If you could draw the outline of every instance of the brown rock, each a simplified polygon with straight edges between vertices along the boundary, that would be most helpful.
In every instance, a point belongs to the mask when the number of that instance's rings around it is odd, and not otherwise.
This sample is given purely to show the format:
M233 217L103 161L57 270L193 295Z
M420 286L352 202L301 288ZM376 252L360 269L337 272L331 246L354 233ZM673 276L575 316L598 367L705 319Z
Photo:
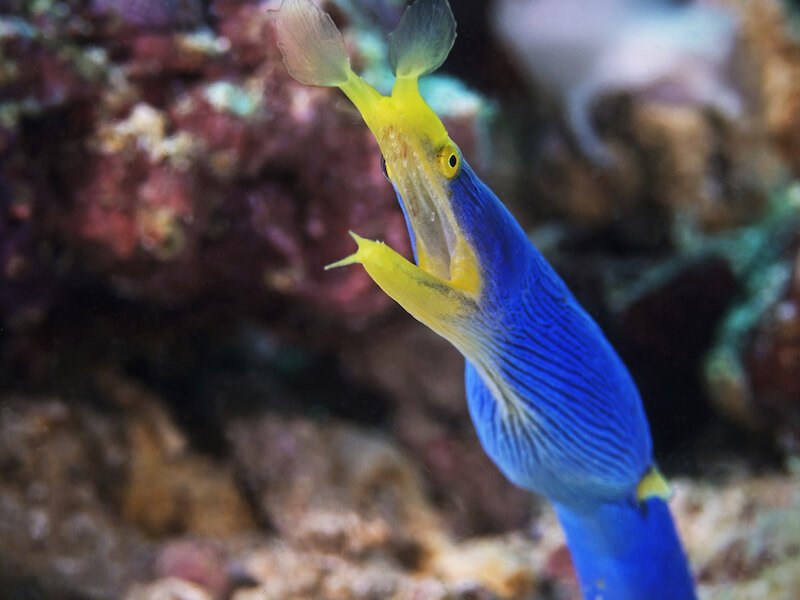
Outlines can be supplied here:
M753 398L766 423L787 450L796 453L800 448L800 253L798 253L792 278L783 295L763 316L745 352L744 361L749 374Z
M785 575L800 557L800 483L796 476L791 477L773 475L761 477L738 477L721 484L675 482L676 494L672 507L691 562L701 584L701 597L721 597L744 598L746 590L758 589L759 581L764 592L763 598L786 598L791 587L784 587L789 581Z
M800 41L792 29L792 24L784 4L777 0L761 0L757 2L732 2L742 13L742 36L749 73L758 92L763 127L782 151L785 159L796 171L800 170Z
M181 579L175 578L164 578L145 585L137 585L133 587L125 597L125 600L212 600L213 596L201 587Z
M143 536L118 519L107 502L108 496L124 471L124 447L120 442L120 425L97 413L51 398L31 399L4 397L0 402L0 569L4 581L14 573L22 578L33 576L59 598L75 593L91 598L119 597L132 582L148 576L154 548ZM4 592L14 597L17 592L11 583L4 582Z
M254 522L246 502L234 481L230 467L193 452L184 436L177 428L159 401L149 392L133 382L119 377L110 372L104 372L97 376L97 382L113 401L126 408L126 438L129 452L127 478L121 492L121 508L123 516L153 537L163 537L169 534L186 533L216 537L223 537L254 529Z
M422 493L417 474L403 456L382 437L361 432L354 428L339 424L319 425L308 421L266 415L259 418L234 421L229 427L228 434L237 468L264 520L272 525L285 538L303 547L348 556L359 556L376 552L386 554L403 563L417 565L429 550L439 544L443 534L436 515Z
M545 551L535 551L531 541L517 535L454 542L425 495L414 467L388 440L338 423L317 424L299 419L267 415L235 421L227 430L242 477L266 520L276 529L281 541L241 559L245 574L261 583L257 591L271 598L475 598L523 598L539 589L549 580L539 574ZM235 598L242 600L256 597L256 590L236 593Z

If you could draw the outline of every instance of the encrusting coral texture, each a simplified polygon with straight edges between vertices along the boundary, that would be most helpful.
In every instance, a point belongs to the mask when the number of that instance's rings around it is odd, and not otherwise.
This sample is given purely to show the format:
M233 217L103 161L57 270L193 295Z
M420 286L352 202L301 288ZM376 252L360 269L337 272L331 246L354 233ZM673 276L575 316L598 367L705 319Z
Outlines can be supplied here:
M213 599L296 598L574 598L577 590L554 514L548 510L536 517L527 531L460 540L452 538L431 501L417 469L404 452L381 433L339 422L320 422L300 417L272 415L234 417L223 424L234 447L230 459L213 459L195 452L151 392L117 374L103 371L94 380L97 409L56 398L2 397L0 461L5 476L0 489L0 528L1 586L14 593L31 592L28 576L36 574L45 593L137 600L168 597ZM756 476L742 471L708 482L677 480L674 508L690 557L698 570L701 598L742 597L766 584L776 591L761 597L777 599L796 582L798 477L773 474ZM141 477L144 464L152 465L148 480ZM262 523L265 531L255 534L252 522Z
M375 144L354 121L353 113L331 101L328 90L302 89L286 73L276 48L268 14L271 5L217 0L205 10L200 2L95 1L87 8L65 4L63 10L30 8L25 17L2 16L0 84L4 99L0 129L3 154L1 224L15 230L2 238L3 279L18 290L19 299L0 314L9 326L41 306L38 317L60 291L59 285L35 294L55 272L73 279L87 276L121 296L165 308L224 299L250 314L274 314L284 309L338 325L342 316L363 320L388 305L360 273L324 274L322 267L347 249L345 231L355 226L403 246L405 229L381 170ZM479 116L463 108L454 118L468 138Z

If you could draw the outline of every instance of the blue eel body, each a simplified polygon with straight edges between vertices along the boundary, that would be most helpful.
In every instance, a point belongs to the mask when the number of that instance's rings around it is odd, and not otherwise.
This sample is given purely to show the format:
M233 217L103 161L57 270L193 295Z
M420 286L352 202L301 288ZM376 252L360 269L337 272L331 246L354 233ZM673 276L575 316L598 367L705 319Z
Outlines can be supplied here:
M441 66L454 42L456 24L447 0L415 0L389 38L389 57L396 79L390 96L384 96L351 70L344 39L334 23L312 0L284 0L276 16L278 43L290 74L303 84L339 87L355 105L378 142L405 217L415 255L415 265L384 244L353 235L359 250L329 268L361 263L375 282L414 316L455 345L465 357L468 408L482 446L509 481L552 500L565 534L586 600L692 600L695 596L691 574L666 502L668 488L655 467L650 433L640 396L630 374L593 319L583 309L499 199L472 171L439 119L419 94L418 79Z
M475 330L489 337L502 386L522 409L516 413L501 415L499 404L469 359L465 371L468 407L484 450L511 481L523 488L543 495L552 501L566 535L584 597L593 600L690 600L695 598L693 580L667 504L660 497L637 498L637 485L654 464L650 431L638 391L626 367L592 318L588 315L502 203L463 160L461 171L451 183L451 201L463 232L480 257L484 287Z

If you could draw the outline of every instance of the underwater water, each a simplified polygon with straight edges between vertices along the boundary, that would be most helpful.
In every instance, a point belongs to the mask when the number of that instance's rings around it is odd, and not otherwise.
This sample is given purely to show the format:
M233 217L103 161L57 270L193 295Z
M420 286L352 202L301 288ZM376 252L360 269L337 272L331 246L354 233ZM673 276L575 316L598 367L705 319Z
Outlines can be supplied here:
M680 573L684 550L698 599L800 599L800 7L790 0L450 0L458 31L453 46L445 0L421 0L405 22L402 0L289 0L227 0L0 0L0 600L581 599L689 598L692 593ZM522 408L534 416L500 429L511 451L486 426ZM673 565L613 553L627 541ZM513 347L523 367L500 372ZM520 227L498 207L488 189L496 193ZM586 514L610 515L595 529ZM591 412L593 429L578 427Z

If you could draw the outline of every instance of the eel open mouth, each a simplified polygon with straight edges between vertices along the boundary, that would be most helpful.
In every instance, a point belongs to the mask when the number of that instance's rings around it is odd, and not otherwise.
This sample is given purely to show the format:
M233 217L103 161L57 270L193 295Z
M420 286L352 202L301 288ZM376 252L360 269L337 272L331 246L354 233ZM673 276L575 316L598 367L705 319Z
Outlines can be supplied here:
M460 172L461 156L441 121L420 95L418 79L437 69L447 57L456 36L454 16L446 0L417 0L405 12L397 28L389 35L389 60L396 77L391 94L384 96L352 70L343 37L330 17L311 0L284 0L275 17L278 44L290 74L303 84L339 87L353 103L376 138L386 162L387 174L399 196L406 220L416 261L407 275L429 286L477 294L481 284L477 260L461 232L452 207L450 183ZM393 256L355 236L360 250L354 255L331 266L340 266L367 261L367 255L382 262L383 273L388 277L401 255Z
M381 145L387 166L387 173L398 194L406 220L417 266L442 280L449 281L451 277L451 261L457 247L457 230L446 183L438 172L429 165L436 163L436 152L417 137L408 137L392 127L382 136Z

